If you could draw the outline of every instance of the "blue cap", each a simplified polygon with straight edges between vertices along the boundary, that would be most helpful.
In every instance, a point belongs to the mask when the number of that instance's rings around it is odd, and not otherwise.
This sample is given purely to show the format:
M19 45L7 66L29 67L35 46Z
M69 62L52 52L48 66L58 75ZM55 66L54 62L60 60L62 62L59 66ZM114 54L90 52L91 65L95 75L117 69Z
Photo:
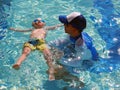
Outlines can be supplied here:
M68 24L67 18L66 15L60 15L59 18L59 20L61 23Z
M66 16L67 15L60 15L59 17L59 21L62 23L67 24L71 24L71 25L79 30L83 30L86 26L86 20L83 15L82 15L78 12L72 12L72 13Z

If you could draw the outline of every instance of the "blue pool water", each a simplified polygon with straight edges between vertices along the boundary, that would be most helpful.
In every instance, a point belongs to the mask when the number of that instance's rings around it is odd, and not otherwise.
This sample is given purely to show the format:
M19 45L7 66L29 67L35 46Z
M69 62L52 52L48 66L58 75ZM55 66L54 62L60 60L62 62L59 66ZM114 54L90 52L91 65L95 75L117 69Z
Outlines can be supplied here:
M30 33L21 33L10 31L6 28L12 27L16 27L24 29L27 28L32 28L31 23L34 19L38 17L42 17L46 21L47 25L53 25L57 23L61 23L58 20L58 16L61 14L68 14L72 12L73 11L78 11L82 13L86 18L88 23L87 22L87 27L85 31L88 32L91 37L93 37L94 43L99 53L100 57L100 61L96 62L92 68L88 70L82 70L79 74L79 79L85 83L85 87L84 87L80 89L72 87L68 87L68 89L67 90L120 90L120 10L120 5L119 7L120 1L118 0L68 0L13 0L0 0L0 90L66 90L64 89L62 88L67 85L66 83L61 80L56 81L52 82L48 81L48 79L47 75L45 71L47 70L47 66L43 57L41 53L37 51L34 52L29 55L26 61L22 64L22 65L19 71L13 70L11 66L15 63L16 59L18 58L22 51L22 46L24 42L28 40L29 34ZM48 42L53 40L59 37L64 37L65 33L62 27L54 31L50 31L47 36L47 40Z

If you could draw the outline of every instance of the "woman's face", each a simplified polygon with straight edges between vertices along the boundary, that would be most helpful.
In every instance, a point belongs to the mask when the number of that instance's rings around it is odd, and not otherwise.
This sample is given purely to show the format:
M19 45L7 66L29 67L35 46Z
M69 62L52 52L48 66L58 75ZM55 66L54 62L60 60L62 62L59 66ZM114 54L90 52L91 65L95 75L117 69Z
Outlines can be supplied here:
M79 31L70 24L64 24L65 32L66 33L67 33L71 36L76 36L76 32L77 32Z

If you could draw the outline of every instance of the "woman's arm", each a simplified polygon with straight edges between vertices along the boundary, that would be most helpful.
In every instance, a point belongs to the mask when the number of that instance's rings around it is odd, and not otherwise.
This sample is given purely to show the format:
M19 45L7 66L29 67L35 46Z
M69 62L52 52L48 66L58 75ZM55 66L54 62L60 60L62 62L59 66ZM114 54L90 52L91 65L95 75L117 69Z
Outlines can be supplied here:
M11 27L10 26L9 30L20 32L29 32L33 30L33 28L28 29L24 30L19 29Z
M52 26L48 26L44 29L49 30L53 30L58 28L59 27L63 26L63 24L59 24Z
M66 38L59 38L55 40L49 42L48 45L51 46L58 48L61 50L63 50L66 45L69 44L70 40L69 41L68 37L64 37Z

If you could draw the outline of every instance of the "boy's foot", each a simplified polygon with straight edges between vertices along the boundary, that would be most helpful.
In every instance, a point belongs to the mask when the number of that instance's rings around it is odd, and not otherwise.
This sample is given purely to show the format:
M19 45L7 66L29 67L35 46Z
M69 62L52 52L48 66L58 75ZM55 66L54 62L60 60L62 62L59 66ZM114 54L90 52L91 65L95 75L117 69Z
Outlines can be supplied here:
M17 70L20 68L20 65L16 64L15 63L12 67Z
M49 79L50 81L55 80L54 72L54 68L49 68L48 72L49 70Z
M54 74L49 74L49 79L50 81L55 80L55 78Z

